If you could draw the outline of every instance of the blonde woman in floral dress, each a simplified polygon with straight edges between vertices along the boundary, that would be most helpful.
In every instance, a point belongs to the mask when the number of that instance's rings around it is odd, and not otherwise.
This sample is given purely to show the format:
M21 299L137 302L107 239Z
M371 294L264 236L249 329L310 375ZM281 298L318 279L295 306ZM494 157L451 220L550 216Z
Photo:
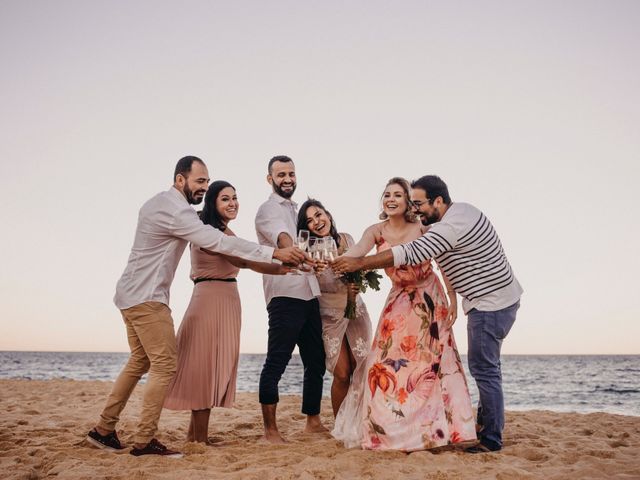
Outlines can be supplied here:
M451 327L458 311L454 292L449 292L450 304L441 282L432 269L431 262L412 267L402 267L385 269L392 282L392 287L381 315L365 365L366 377L357 384L353 383L338 414L332 434L348 447L358 446L369 449L413 451L453 445L467 446L476 443L475 423L466 379ZM380 251L418 238L424 232L423 227L412 218L409 202L409 185L403 178L393 178L387 183L382 200L382 221L368 228L359 243L348 250L347 256L363 256L375 246Z
M349 389L351 382L361 383L364 378L364 361L369 353L371 337L371 324L368 313L355 285L345 285L329 268L317 275L322 294L319 299L324 345L326 357L326 368L333 374L333 382L331 388L331 399L334 415L336 415ZM336 241L339 255L355 244L353 238L348 233L338 233L331 215L318 200L308 199L299 209L297 228L301 230L309 230L312 236L319 238L331 237ZM345 317L345 308L349 297L356 305L356 318L351 320Z

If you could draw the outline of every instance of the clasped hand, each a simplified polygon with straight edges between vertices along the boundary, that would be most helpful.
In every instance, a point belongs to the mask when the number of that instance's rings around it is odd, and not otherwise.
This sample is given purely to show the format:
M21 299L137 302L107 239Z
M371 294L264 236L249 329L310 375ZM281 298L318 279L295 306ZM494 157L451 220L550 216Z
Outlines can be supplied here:
M314 271L319 273L323 271L329 266L336 274L341 275L345 273L360 270L362 267L362 257L356 257L339 256L333 262L329 262L322 260L315 260L306 252L294 246L276 249L274 253L274 258L278 259L285 265L289 267L294 267L306 272Z
M306 252L294 246L279 248L274 251L273 257L282 262L284 266L308 272L316 268L317 261L313 260L311 256Z

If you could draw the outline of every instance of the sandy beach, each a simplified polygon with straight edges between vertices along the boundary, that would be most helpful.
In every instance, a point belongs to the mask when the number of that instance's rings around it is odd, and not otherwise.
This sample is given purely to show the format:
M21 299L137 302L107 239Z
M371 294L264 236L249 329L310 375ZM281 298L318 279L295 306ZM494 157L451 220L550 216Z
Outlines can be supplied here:
M214 409L210 430L215 446L184 443L189 412L163 411L158 438L170 446L183 449L185 457L181 459L137 458L126 453L118 455L105 452L87 446L83 438L93 425L112 383L63 380L36 381L18 380L1 380L0 386L0 469L3 478L18 479L58 478L63 479L103 478L108 479L131 479L216 478L265 480L276 479L455 479L478 478L515 479L543 478L550 479L640 478L640 417L596 413L590 414L558 413L544 411L508 412L504 449L501 453L473 455L450 451L441 453L421 452L412 453L347 450L328 435L308 435L301 432L305 418L299 413L300 399L295 396L282 397L279 409L279 426L290 443L285 446L272 446L261 441L261 421L256 394L239 394L234 409ZM138 387L122 415L118 431L123 442L130 443L140 405L142 388ZM329 401L324 400L322 415L326 425L331 426L333 421Z

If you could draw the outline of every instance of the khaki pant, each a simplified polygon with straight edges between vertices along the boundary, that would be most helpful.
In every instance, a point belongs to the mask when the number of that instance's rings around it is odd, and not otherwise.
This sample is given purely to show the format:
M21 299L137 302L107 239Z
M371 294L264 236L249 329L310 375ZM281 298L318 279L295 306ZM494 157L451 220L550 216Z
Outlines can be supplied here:
M131 354L128 362L118 377L102 412L98 426L109 431L115 430L121 412L124 408L133 390L142 376L148 371L149 373L144 393L141 416L134 439L135 443L146 444L155 436L167 388L176 371L177 356L174 326L169 307L159 302L146 302L121 311L126 327Z

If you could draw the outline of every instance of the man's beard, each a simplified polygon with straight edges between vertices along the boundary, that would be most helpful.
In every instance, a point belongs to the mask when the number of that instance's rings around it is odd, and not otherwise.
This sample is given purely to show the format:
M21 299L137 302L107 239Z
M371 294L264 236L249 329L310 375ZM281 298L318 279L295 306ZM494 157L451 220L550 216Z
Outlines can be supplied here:
M430 224L436 223L440 220L440 216L439 216L438 212L434 212L430 215L421 214L420 217L421 223L425 226L432 225Z
M199 196L199 198L196 198L194 193L193 192L186 183L184 187L183 191L187 200L189 204L193 205L197 205L201 203L204 197L204 193L207 191L199 190L195 193L199 193L202 192L202 195Z
M296 186L295 182L291 187L291 191L287 192L283 191L280 187L280 186L275 184L275 181L273 184L273 189L275 193L284 198L287 199L291 198L295 192L297 184Z

